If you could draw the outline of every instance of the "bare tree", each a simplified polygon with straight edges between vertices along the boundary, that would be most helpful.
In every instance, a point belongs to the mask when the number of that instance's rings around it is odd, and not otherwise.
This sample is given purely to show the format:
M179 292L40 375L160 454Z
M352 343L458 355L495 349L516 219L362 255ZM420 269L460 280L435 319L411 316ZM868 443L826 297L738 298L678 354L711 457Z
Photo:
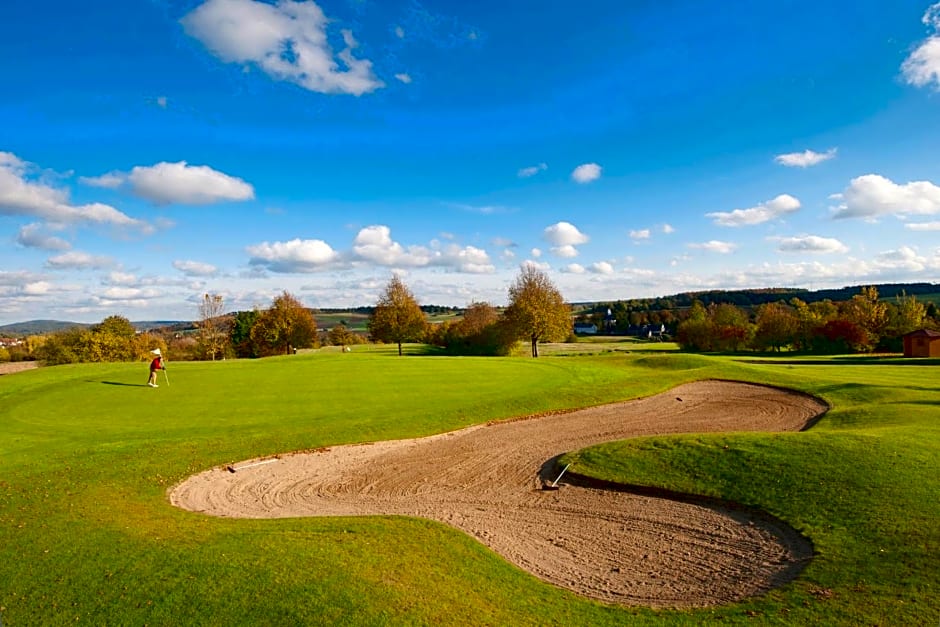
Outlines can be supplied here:
M210 359L215 360L216 354L222 354L224 350L224 345L227 339L227 335L223 318L224 304L223 297L218 294L212 294L206 293L199 305L199 342L203 351Z
M561 341L571 332L572 325L569 306L545 273L531 265L525 265L509 290L509 305L504 313L504 320L515 335L530 339L532 357L538 357L538 349L537 345L539 341Z

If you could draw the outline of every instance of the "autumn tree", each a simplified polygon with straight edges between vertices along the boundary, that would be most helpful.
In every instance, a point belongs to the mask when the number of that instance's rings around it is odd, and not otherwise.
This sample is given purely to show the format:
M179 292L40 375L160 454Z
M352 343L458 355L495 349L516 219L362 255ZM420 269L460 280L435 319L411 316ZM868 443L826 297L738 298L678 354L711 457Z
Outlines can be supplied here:
M368 327L370 334L374 340L398 344L398 355L402 356L402 342L420 341L425 336L427 323L424 314L413 295L397 275L393 275L380 298L368 323Z
M853 296L851 300L844 303L841 308L843 317L863 330L867 336L867 341L857 349L863 352L873 350L877 345L888 324L888 308L887 303L879 301L878 291L874 286L862 287L861 293Z
M349 330L343 323L339 323L331 328L327 335L329 343L334 346L340 346L344 348L350 344L354 344L359 342L359 336Z
M217 355L223 354L227 339L225 329L225 322L222 316L224 311L223 297L218 294L211 294L205 293L198 306L199 320L199 343L202 353L214 361Z
M509 304L504 313L504 320L512 335L518 338L529 338L532 357L538 358L538 341L561 341L571 333L572 326L569 306L544 272L531 265L525 265L509 289Z
M517 341L510 334L506 333L505 325L500 324L500 316L495 307L485 302L473 302L464 311L462 318L456 322L447 322L437 325L434 342L444 347L451 353L465 355L498 355L509 354L512 345Z
M757 307L755 332L752 342L756 350L765 350L772 349L778 352L784 347L789 346L794 343L798 328L798 320L792 308L782 303L767 303Z
M300 303L301 302L285 290L281 295L274 299L270 308L260 313L250 330L250 339L261 355L288 354L294 349L315 346L317 339L317 330L315 318L311 312Z

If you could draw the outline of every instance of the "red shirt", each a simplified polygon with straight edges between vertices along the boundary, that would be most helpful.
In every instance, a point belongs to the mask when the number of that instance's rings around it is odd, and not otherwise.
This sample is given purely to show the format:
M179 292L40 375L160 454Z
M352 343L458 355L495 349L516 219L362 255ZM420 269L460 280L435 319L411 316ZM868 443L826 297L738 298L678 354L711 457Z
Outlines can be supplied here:
M151 363L150 368L151 371L158 370L162 368L161 357L157 356Z

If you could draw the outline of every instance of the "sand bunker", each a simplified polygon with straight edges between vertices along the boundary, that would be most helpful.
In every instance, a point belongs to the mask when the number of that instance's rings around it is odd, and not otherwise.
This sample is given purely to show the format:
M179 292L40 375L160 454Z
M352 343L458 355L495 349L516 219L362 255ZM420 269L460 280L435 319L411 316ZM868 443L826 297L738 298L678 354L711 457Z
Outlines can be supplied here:
M567 483L565 475L554 492L541 489L558 475L553 460L560 454L602 442L646 435L732 431L798 431L828 409L824 403L808 396L765 386L719 381L689 383L654 397L547 416L483 425L425 438L336 447L318 452L288 454L272 460L250 460L234 465L234 474L223 467L203 472L172 488L168 497L175 506L216 516L255 518L316 516L403 515L437 520L468 533L515 564L546 581L585 596L612 603L658 607L691 607L727 603L757 595L794 578L813 553L809 542L787 525L762 514L719 505L646 496Z

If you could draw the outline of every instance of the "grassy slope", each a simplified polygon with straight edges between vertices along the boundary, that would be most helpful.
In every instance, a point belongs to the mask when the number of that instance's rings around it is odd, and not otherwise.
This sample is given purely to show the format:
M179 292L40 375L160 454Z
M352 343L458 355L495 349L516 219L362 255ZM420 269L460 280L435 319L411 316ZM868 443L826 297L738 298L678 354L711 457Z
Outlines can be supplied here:
M170 383L155 391L142 386L147 367L130 364L65 366L0 378L0 613L5 624L231 624L342 623L355 624L547 624L698 623L709 617L748 620L748 612L786 620L913 623L936 611L925 603L937 594L938 546L937 521L938 456L936 369L895 366L766 366L691 356L618 354L537 360L390 356L391 349L338 354L317 353L258 361L170 364ZM739 606L691 612L658 612L602 606L551 587L510 566L471 539L443 525L405 518L360 518L253 521L215 519L176 510L165 501L165 489L193 471L258 455L343 443L424 435L496 418L597 403L650 393L702 376L764 380L819 393L837 406L811 433L782 436L726 436L649 440L583 455L577 468L601 475L733 498L769 509L806 531L821 553L798 582L767 597Z

